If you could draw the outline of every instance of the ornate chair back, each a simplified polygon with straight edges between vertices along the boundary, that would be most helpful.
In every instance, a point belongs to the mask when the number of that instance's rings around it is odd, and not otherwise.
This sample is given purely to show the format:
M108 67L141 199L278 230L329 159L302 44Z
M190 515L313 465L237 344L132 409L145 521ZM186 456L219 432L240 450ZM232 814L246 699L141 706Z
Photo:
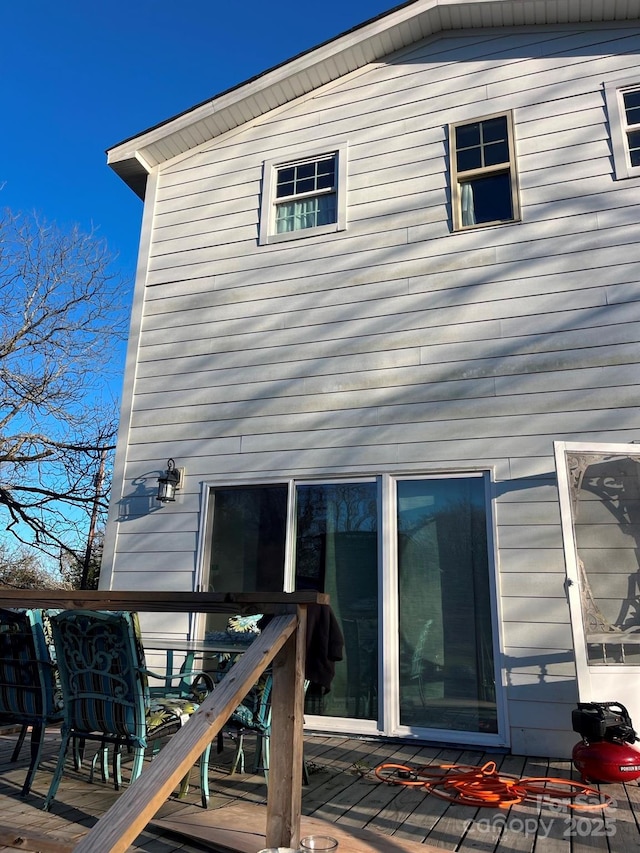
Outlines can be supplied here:
M193 696L181 697L173 693L170 699L151 699L143 648L140 638L136 614L124 612L103 612L72 610L59 613L52 618L52 628L64 700L64 717L62 727L62 740L57 764L45 805L46 810L54 798L63 772L66 753L71 739L99 741L104 754L108 745L113 745L115 787L121 786L120 757L123 746L132 753L131 782L142 773L145 748L164 736L174 734L198 707ZM208 795L208 750L201 760L201 774L203 806Z

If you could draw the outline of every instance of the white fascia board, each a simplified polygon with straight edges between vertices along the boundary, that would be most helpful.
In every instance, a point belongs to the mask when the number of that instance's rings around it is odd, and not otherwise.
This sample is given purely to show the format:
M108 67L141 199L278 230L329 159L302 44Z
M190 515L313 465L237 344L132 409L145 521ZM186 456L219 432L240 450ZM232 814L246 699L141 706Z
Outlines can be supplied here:
M309 76L327 82L388 54L388 36L393 34L403 47L443 30L481 27L576 22L630 20L640 17L640 0L592 0L588 3L571 0L415 0L390 11L290 60L163 123L110 148L107 152L107 162L127 183L140 185L145 163L149 169L165 162L167 146L157 144L171 140L173 153L189 151L193 146L188 129L196 126L210 140L219 134L216 128L218 117L225 131L245 123L247 112L256 118L263 114L269 102L285 103L310 91ZM270 97L263 97L268 90Z

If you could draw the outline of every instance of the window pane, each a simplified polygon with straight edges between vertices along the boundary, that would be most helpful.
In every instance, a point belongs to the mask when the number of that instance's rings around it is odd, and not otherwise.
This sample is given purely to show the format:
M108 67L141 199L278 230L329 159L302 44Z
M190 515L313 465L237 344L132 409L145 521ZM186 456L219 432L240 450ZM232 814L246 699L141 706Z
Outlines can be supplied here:
M638 605L640 590L640 460L622 455L606 456L594 453L569 456L574 530L580 575L580 593L588 659L591 665L640 665L640 609Z
M294 195L294 183L287 183L283 182L278 184L276 194L278 198L288 197Z
M211 554L208 582L208 591L223 592L282 592L284 583L284 564L287 497L287 486L283 485L214 489L211 495L211 511L213 515ZM207 617L207 629L218 629L226 624L226 615L221 626L218 619Z
M315 177L300 179L296 182L296 194L300 194L313 192L316 188L316 184Z
M331 189L334 185L334 178L333 173L329 173L331 174L318 175L317 184L317 189Z
M640 124L640 107L635 108L627 110L626 113L626 119L627 125L631 127Z
M295 179L295 169L292 167L286 167L279 170L278 175L278 182L289 183L293 183Z
M640 131L635 131L627 134L631 165L634 166L640 165Z
M640 107L640 89L630 91L626 92L623 95L625 106L626 108L635 107Z
M461 197L463 205L461 220L464 225L471 225L492 222L509 221L513 219L513 213L511 191L511 181L509 172L480 178L461 183Z
M635 90L633 91L624 93L623 98L625 107L626 119L627 125L633 125L640 124L640 90Z
M305 163L300 165L296 167L298 180L309 178L313 178L315 175L315 163Z
M331 606L345 637L344 661L338 662L330 693L323 695L310 689L307 694L306 709L308 713L360 719L377 719L378 593L377 488L375 483L341 483L334 484L301 485L297 487L296 533L296 589L313 589L328 593L331 598Z
M314 198L309 198L296 202L289 202L278 205L276 211L276 233L285 233L337 222L337 214L336 195L332 193Z
M400 718L403 725L430 728L470 731L497 732L497 723L486 518L483 479L479 478L402 481L397 484L400 675Z
M336 193L324 195L317 199L317 225L323 225L335 223L337 220L337 208L336 204L337 200Z
M482 152L480 147L464 149L458 151L456 155L456 165L458 173L468 170L480 168L482 165Z
M481 141L480 130L480 123L475 123L456 127L455 131L456 137L456 149L467 148L474 146L479 146Z
M492 142L484 147L484 166L491 166L509 162L509 153L508 144L506 141Z
M488 143L498 141L506 141L507 137L507 123L505 115L499 117L481 122L483 143Z

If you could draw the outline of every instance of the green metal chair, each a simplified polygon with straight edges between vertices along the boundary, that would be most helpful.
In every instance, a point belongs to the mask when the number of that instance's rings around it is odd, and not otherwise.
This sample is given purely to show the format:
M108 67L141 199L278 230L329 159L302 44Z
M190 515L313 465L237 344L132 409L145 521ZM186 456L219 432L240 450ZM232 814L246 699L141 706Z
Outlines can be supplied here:
M250 735L256 735L256 747L254 758L253 773L262 770L268 785L270 750L272 673L270 669L263 673L244 699L236 708L218 736L218 749L222 750L223 736L227 735L236 746L231 766L231 773L245 773L245 738ZM219 643L228 642L232 644L243 640L249 643L260 633L259 622L263 614L248 616L233 616L228 621L226 630L209 634L209 638ZM218 681L225 677L239 655L231 653L221 653L218 657L216 676ZM308 771L306 765L303 761L303 783L308 785ZM305 681L305 692L310 682Z
M11 759L12 763L17 761L29 728L31 728L31 759L21 794L25 796L29 793L35 773L39 765L47 726L59 724L62 720L62 702L55 663L52 658L47 615L43 610L10 610L0 608L0 725L20 725L20 731Z
M254 772L262 770L268 783L270 733L271 729L271 694L273 678L271 672L267 670L260 678L247 695L241 704L237 706L222 730L222 735L227 734L235 744L235 751L232 763L231 773L239 772L245 773L245 755L244 751L245 737L250 734L257 737L254 761Z
M235 744L235 750L232 762L231 773L245 773L245 755L244 751L245 737L249 735L256 735L256 748L254 758L253 772L263 771L267 785L269 778L271 721L271 699L273 679L271 671L267 670L252 688L241 704L237 706L230 718L222 729L222 735L227 735ZM303 758L303 784L308 784L309 780L307 765ZM305 681L305 694L310 682Z
M113 777L116 790L121 786L121 755L124 747L132 754L131 782L142 773L145 750L150 747L156 748L161 739L177 732L199 706L200 701L214 685L205 673L194 673L191 685L185 690L185 673L176 673L177 689L160 696L150 694L149 676L168 679L147 669L136 614L121 612L102 612L71 610L53 615L51 623L63 695L64 713L61 732L62 737L56 768L44 806L47 811L55 797L64 769L66 754L71 741L96 741L101 745L97 753L104 757L109 746L113 746ZM210 746L200 758L200 776L203 807L207 808L209 796L208 774Z

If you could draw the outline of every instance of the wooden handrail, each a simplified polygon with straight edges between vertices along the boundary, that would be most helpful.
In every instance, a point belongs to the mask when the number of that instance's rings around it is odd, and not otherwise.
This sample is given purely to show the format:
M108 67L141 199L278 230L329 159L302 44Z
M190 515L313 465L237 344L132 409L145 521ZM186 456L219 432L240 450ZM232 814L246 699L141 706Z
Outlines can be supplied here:
M129 787L76 846L75 853L124 853L221 729L235 708L269 664L273 664L270 782L268 786L266 844L272 847L296 847L299 841L302 791L304 678L306 639L306 604L328 604L329 596L311 591L278 594L232 593L153 593L108 591L16 590L0 587L0 606L169 612L259 612L276 614L219 685L208 696L186 725L175 734L150 765Z
M207 613L272 613L293 612L297 605L317 603L329 604L329 595L313 591L301 591L290 593L231 593L97 590L23 590L0 586L0 606L9 607L115 610L182 613L198 612Z

